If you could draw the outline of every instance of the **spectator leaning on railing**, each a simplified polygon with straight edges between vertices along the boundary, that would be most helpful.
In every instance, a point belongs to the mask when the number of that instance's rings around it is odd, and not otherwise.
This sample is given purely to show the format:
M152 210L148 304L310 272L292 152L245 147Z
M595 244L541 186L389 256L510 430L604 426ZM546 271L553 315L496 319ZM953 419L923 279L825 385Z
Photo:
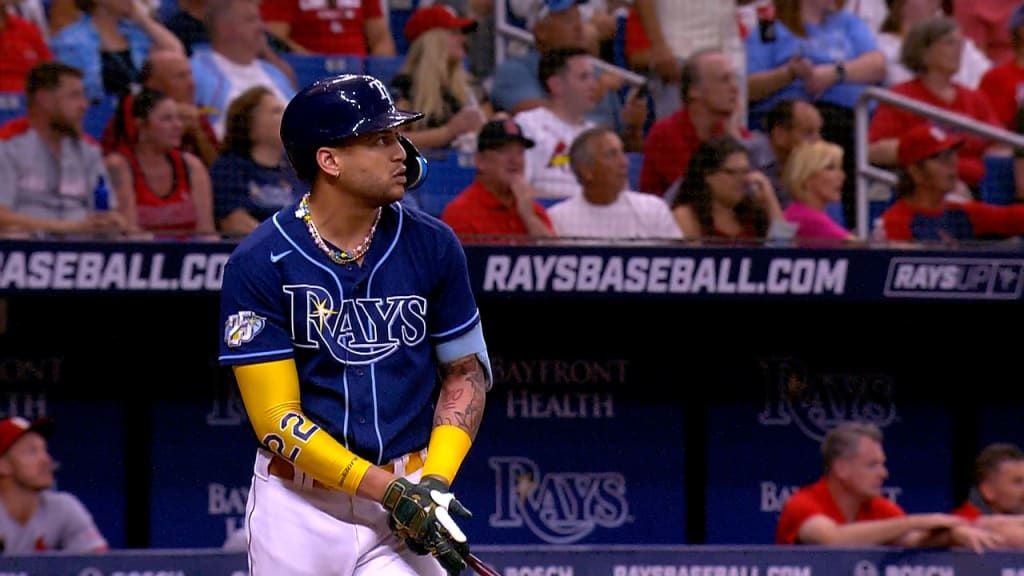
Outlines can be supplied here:
M823 473L818 481L800 488L785 503L777 525L776 540L777 544L804 544L840 546L892 545L906 547L930 547L967 546L978 552L1003 546L1003 539L999 535L975 527L962 518L948 514L908 514L897 504L881 495L881 488L888 474L881 430L873 424L857 422L842 422L827 433L821 447Z
M966 500L952 513L973 522L978 526L1000 534L1009 548L1024 548L1024 451L1014 444L1005 442L996 442L987 445L980 451L975 460L973 482Z

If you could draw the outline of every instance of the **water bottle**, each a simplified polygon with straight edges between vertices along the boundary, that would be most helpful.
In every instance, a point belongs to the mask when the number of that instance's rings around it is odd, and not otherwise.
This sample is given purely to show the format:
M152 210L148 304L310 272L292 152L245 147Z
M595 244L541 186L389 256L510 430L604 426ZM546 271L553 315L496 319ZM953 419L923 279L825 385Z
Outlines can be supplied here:
M105 181L105 178L101 175L98 180L93 192L93 207L95 211L108 211L110 208L110 193Z
M477 149L478 134L474 132L467 132L460 135L453 140L452 145L456 152L457 163L460 168L465 168L469 169L475 167L475 156Z
M764 4L756 8L760 38L762 43L774 43L776 40L776 31L774 26L775 18L775 8L773 4Z

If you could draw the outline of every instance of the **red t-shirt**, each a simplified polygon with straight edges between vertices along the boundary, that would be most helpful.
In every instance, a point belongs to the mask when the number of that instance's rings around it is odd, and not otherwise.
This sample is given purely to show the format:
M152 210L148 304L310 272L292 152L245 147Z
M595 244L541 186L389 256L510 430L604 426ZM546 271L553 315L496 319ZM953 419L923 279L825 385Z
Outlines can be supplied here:
M499 199L476 180L448 203L442 213L441 220L448 224L459 235L527 235L528 231L525 224L519 216L514 206L506 206ZM551 228L550 220L544 208L534 201L534 212Z
M365 20L384 17L379 0L294 0L275 0L260 2L261 16L265 22L284 22L290 24L290 38L311 52L319 54L365 56L367 52L367 42L364 32Z
M988 100L996 116L1006 129L1015 131L1014 120L1018 108L1024 100L1024 69L1011 60L1001 65L992 68L984 74L980 82L978 89Z
M41 33L35 24L16 15L8 13L6 23L0 30L0 91L24 93L27 74L37 63L53 60L53 56Z
M969 502L965 502L958 508L952 511L951 514L961 517L970 521L976 520L983 515L982 511L975 505Z
M638 186L640 191L661 195L678 179L684 176L691 156L699 146L701 141L686 109L682 108L671 115L654 122L645 138L643 149L643 159ZM714 130L714 135L721 135L725 129L724 123L720 123Z
M985 96L980 92L956 84L954 99L950 102L941 100L925 87L918 78L891 87L893 92L942 109L962 114L997 127L1002 127ZM912 128L930 120L913 112L896 108L883 103L879 105L871 121L869 131L869 142L898 137ZM967 143L959 150L958 161L958 170L960 178L971 187L977 185L983 176L985 169L982 157L991 141L964 133Z
M1024 234L1024 204L1006 205L992 205L976 201L944 203L940 208L933 210L915 207L901 199L893 203L881 216L887 240L967 240L996 237L1003 238Z
M832 497L825 479L821 478L818 482L801 488L789 498L783 508L777 525L776 544L797 544L797 534L803 523L810 518L817 515L824 515L838 524L848 523ZM904 509L890 500L879 496L873 498L864 504L856 515L855 521L864 521L886 519L905 515Z

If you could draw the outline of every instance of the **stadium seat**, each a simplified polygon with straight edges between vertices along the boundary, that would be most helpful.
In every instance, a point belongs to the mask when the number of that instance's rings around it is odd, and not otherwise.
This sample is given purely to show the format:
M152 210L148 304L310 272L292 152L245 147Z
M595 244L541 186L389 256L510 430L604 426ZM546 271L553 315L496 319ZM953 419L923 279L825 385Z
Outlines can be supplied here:
M559 203L567 198L561 197L554 197L548 198L542 197L540 198L536 198L536 201L546 210Z
M118 99L113 96L108 96L102 101L93 103L88 109L84 118L83 125L83 130L88 134L97 140L100 140L103 132L110 119L113 115L118 105Z
M166 23L178 10L178 4L177 0L160 0L157 15L161 23Z
M1014 174L1014 158L1010 156L984 156L985 172L979 186L979 196L981 201L992 204L1001 205L1006 205L1014 203L1016 195L1016 186Z
M359 74L363 72L363 61L359 56L342 55L298 54L290 53L281 56L294 70L297 82L300 88L307 86L315 81L324 77L347 73Z
M643 162L643 152L631 152L627 154L629 161L629 170L628 183L629 189L635 191L639 190L639 184L640 174Z
M404 60L404 56L367 56L364 61L365 69L365 73L382 81L387 85L398 72Z
M825 210L835 223L845 228L846 226L842 203L840 202L833 202L826 205Z
M404 34L404 28L407 21L414 11L412 8L399 8L393 3L388 3L391 4L388 15L389 25L394 42L397 54L403 55L408 53L409 47L409 43Z
M613 53L613 58L612 63L623 68L629 68L626 55L626 24L628 17L628 11L623 10L616 13L616 27L612 41Z
M458 151L439 150L424 152L424 156L428 158L428 175L423 187L418 190L416 196L422 210L436 217L440 216L448 202L456 196L474 180L476 167L460 165Z
M25 114L26 108L26 102L24 94L12 92L0 92L0 126L8 121Z

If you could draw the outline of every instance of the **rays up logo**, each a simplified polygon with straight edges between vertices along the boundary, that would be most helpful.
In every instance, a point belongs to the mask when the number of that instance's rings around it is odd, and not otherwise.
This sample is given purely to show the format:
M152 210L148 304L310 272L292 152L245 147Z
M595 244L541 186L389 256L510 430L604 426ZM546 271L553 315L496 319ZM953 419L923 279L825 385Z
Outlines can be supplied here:
M767 426L795 426L811 439L819 443L828 431L838 423L848 420L871 422L883 428L893 423L897 417L893 396L893 381L889 375L866 373L813 373L799 358L762 358L761 363L765 392L765 405L758 417L759 424Z
M513 528L525 526L540 539L550 544L571 544L581 540L598 528L617 528L625 523L629 515L629 507L626 498L626 482L622 473L610 472L582 473L568 472L542 474L538 465L527 457L491 457L488 464L495 471L496 487L496 511L489 517L490 526L498 528Z

